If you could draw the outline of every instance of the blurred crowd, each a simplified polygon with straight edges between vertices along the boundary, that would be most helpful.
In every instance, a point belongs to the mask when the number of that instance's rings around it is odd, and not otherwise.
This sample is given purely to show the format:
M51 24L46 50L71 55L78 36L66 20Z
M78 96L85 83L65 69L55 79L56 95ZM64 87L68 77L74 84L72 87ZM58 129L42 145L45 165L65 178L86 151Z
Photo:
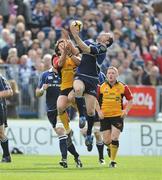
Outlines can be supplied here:
M103 72L106 72L107 67L112 65L118 68L119 72L119 80L130 85L151 85L156 86L162 84L162 8L162 4L155 6L154 1L148 0L0 0L0 64L5 65L6 75L9 80L15 80L20 90L21 88L23 98L27 98L26 101L34 101L34 93L29 91L29 84L34 91L37 84L40 73L49 67L51 57L54 53L55 43L60 38L62 26L63 27L68 30L70 20L78 19L83 22L83 28L81 32L81 39L90 39L94 42L99 32L112 32L114 35L114 43L109 49L105 60L101 68Z

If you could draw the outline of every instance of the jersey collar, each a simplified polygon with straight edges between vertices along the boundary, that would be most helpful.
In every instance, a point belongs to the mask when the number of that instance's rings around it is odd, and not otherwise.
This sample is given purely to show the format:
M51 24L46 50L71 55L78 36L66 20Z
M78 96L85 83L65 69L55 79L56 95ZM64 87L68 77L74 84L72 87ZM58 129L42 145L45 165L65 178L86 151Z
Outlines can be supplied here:
M111 88L115 85L119 83L116 79L116 81L113 86L109 83L107 79L105 81L110 87Z

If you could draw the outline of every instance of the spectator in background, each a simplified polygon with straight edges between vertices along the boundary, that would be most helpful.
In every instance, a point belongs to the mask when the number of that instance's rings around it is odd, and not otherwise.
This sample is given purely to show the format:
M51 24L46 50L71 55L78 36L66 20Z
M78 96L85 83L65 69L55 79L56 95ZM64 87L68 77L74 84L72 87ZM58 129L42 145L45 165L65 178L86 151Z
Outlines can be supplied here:
M41 48L41 45L38 39L34 39L32 43L31 48L32 49L36 51L40 48Z
M159 75L159 68L156 66L152 66L152 67L149 74L143 79L143 83L144 85L148 85L155 86L162 85L162 79Z
M49 54L53 55L54 53L54 51L51 47L51 43L49 39L45 39L43 47L43 55Z
M16 19L16 15L12 15L14 14L10 15L7 23L6 24L6 28L9 29L10 32L14 35L16 28L16 22L17 24Z
M17 107L19 104L19 91L17 83L13 78L13 80L9 80L10 85L13 92L13 96L9 97L6 99L7 101L6 100L7 104L7 111L8 109L7 113L7 116L10 118L18 118Z
M127 59L125 59L122 61L122 65L123 67L125 76L129 76L132 72L132 69L130 67L130 63L129 59L125 58Z
M129 75L130 76L126 76L125 79L125 83L128 85L142 85L143 81L143 70L141 66L137 66L133 68L132 71Z
M15 39L16 37L15 42L16 40L16 44L18 44L24 36L25 30L25 24L21 22L17 23L19 24L16 24Z
M0 40L0 50L7 45L9 38L10 34L11 35L9 30L5 28L4 28L1 33Z
M118 81L122 81L120 82L125 83L126 77L124 74L124 69L122 65L121 64L118 68L118 79L117 77Z
M48 38L50 41L50 48L54 49L55 48L56 38L56 32L54 30L50 30L48 34Z
M63 20L61 16L60 10L56 9L54 12L54 15L51 20L51 25L54 29L55 28L56 35L56 39L59 39L60 35L63 22Z
M52 55L50 54L45 54L43 57L42 61L44 65L44 71L49 70L51 67L51 63Z
M6 63L8 55L8 52L10 49L15 47L15 37L12 35L10 35L8 41L8 43L2 48L1 53L1 58L3 59L4 63Z
M82 5L78 5L76 11L76 17L78 20L82 20L82 18L84 15L84 7Z
M43 45L45 38L45 33L43 31L39 31L37 34L37 38L40 44L41 49L43 46Z
M142 54L143 60L144 58L145 63L148 61L152 61L154 65L158 66L160 71L161 76L162 74L162 55L161 57L158 53L158 47L154 45L151 45L149 49L149 53L146 53Z
M59 11L61 19L65 19L68 15L67 10L66 1L64 0L59 0L54 7L53 13L54 12L55 14L55 11Z
M45 2L43 9L43 27L50 27L51 23L52 13L51 14L50 4L46 3Z
M41 29L38 23L37 22L33 22L30 24L30 28L32 35L32 39L36 39L37 38L37 34L40 30Z
M28 58L27 55L23 55L22 57L21 55L19 69L19 74L18 72L19 76L18 83L21 90L21 99L25 105L29 105L31 100L29 93L29 87L28 89L29 83L29 79L31 75L32 71L32 69L27 66L27 62Z
M44 23L44 19L43 8L44 6L42 2L38 2L35 6L33 11L32 12L32 23L37 24L39 28L41 28L45 22Z
M18 6L16 5L15 0L8 0L9 12L10 15L17 15L17 10Z

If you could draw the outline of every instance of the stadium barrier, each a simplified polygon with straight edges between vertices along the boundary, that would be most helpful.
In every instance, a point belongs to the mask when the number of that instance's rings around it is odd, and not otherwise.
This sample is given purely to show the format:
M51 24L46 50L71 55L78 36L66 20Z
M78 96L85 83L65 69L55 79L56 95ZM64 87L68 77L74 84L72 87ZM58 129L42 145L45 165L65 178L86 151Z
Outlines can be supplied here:
M15 147L22 151L25 154L48 155L60 155L59 144L57 136L54 132L49 123L48 120L44 121L36 120L31 121L25 120L24 121L20 120L9 120L9 128L7 128L6 132L9 139L10 151ZM120 142L119 155L129 155L150 156L162 156L162 132L161 123L143 123L133 123L125 122L125 126L120 138ZM71 126L74 131L73 141L77 149L81 155L97 155L97 149L94 140L94 146L92 151L88 152L84 143L84 139L79 130L77 119L76 121L71 122ZM105 147L105 155L107 154Z

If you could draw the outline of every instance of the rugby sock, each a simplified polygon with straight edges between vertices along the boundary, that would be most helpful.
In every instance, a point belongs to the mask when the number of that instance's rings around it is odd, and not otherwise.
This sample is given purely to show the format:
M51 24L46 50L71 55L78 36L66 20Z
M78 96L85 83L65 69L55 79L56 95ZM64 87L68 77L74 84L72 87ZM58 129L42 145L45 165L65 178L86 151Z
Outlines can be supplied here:
M107 145L107 152L109 157L111 157L111 152L110 145L111 144Z
M69 120L67 112L63 112L63 114L59 114L59 117L64 126L65 130L68 132L71 130L69 124Z
M103 154L104 146L103 142L99 142L97 143L96 144L98 150L99 158L100 159L104 159Z
M91 135L92 134L92 130L95 118L95 116L88 116L87 114L87 126L88 124L87 131L87 135Z
M110 157L111 161L115 161L115 160L117 153L119 145L119 141L112 141L112 143L110 145L110 149L111 153Z
M7 136L5 139L1 140L1 146L3 150L3 157L10 156L9 149L8 140Z
M107 148L107 153L109 157L109 159L111 155L109 154L111 153L110 150L110 144L104 144Z
M79 155L76 150L74 144L73 143L68 147L68 151L76 158L80 157L79 156Z
M65 135L61 135L63 136L59 136L59 144L62 157L62 159L67 159L67 136Z
M85 105L84 107L85 101L83 97L75 97L75 102L76 102L79 113L80 118L81 116L85 116L84 115L85 111L84 113L85 109Z

